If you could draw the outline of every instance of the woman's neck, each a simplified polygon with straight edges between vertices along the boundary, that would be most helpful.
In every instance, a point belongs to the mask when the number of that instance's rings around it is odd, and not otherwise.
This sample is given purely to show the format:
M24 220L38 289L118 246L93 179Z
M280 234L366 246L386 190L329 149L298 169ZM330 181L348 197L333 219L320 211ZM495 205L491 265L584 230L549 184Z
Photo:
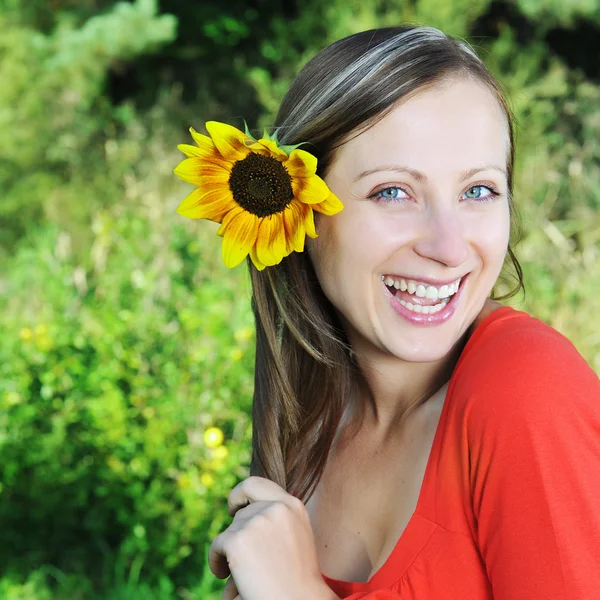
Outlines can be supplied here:
M404 426L413 413L434 396L443 385L449 380L468 337L466 334L443 358L435 362L419 363L404 361L388 354L374 350L368 353L356 353L356 360L361 372L360 391L352 401L354 406L349 407L347 420L358 427L356 421L360 422L360 428L371 430L383 441L391 435L397 435L398 430Z

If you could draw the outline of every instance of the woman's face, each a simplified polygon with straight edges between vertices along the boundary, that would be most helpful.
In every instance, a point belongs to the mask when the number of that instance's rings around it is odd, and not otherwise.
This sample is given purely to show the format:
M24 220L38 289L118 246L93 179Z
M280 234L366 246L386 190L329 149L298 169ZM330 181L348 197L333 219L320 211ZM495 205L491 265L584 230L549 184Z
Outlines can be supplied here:
M476 318L499 275L507 249L509 234L508 184L506 171L509 142L506 119L497 99L484 85L462 78L417 92L370 128L340 147L325 179L330 188L344 203L345 209L333 217L318 216L317 229L319 236L308 247L322 288L340 314L355 351L360 352L373 347L408 361L435 361L446 355Z

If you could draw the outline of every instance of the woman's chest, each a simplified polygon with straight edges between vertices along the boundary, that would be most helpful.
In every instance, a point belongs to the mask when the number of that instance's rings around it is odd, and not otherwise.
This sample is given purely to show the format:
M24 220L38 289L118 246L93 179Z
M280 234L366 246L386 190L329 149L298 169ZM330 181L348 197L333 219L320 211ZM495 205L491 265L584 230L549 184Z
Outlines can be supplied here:
M306 506L313 528L321 572L330 577L340 580L362 582L369 580L384 564L408 525L416 509L433 440L433 431L393 450L371 453L339 455L328 464L316 491Z
M360 582L368 581L371 577L383 564L404 531L412 516L417 502L418 491L407 486L377 486L380 497L374 497L373 487L366 493L370 482L365 478L363 485L348 484L339 494L316 498L307 507L315 536L315 541L321 572L335 579ZM389 502L390 497L398 498L395 505Z
M345 598L354 594L363 594L385 591L391 592L390 598L397 597L403 600L494 600L493 590L487 575L486 568L476 544L473 539L458 532L452 532L416 513L410 521L407 528L392 555L367 583L360 583L343 580L339 581L325 577L325 581L338 597Z

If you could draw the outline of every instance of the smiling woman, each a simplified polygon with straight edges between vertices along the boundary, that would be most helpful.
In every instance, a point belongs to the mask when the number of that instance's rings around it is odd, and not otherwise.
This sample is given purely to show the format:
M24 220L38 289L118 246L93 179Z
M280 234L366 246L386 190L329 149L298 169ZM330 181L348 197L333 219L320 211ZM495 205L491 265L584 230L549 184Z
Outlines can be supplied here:
M512 181L514 163L512 116L498 84L469 45L428 27L398 27L367 31L333 43L305 66L285 96L275 123L283 147L302 147L318 160L309 177L324 181L318 198L302 200L298 182L294 199L312 224L306 251L282 241L278 257L268 254L276 233L262 235L263 222L247 240L230 241L227 251L248 257L257 330L251 477L237 486L228 498L233 523L214 540L209 561L219 578L231 575L223 598L244 599L591 600L600 588L600 383L593 372L566 338L531 316L494 301L494 287L503 269L512 268L522 288L521 271L510 244L516 221ZM282 235L296 235L285 225L284 209L293 202L288 187L279 204L272 202L264 213L264 198L271 198L273 186L251 166L269 152L284 166L295 162L268 142L227 132L223 156L237 143L248 172L226 168L219 176L229 186L228 209L268 219L265 232L280 218ZM216 214L225 236L232 220ZM197 197L189 205L204 211Z
M413 376L418 369L430 370L432 366L414 367L415 362L443 360L462 337L481 310L501 271L508 248L510 221L507 157L511 156L506 116L488 87L470 78L450 75L402 101L370 127L341 145L324 179L346 207L337 217L318 221L319 237L308 246L319 284L338 313L352 348L363 358L372 354L368 346L402 359ZM439 288L452 285L459 283L450 301L438 302ZM394 284L406 280L407 290L391 292L390 278ZM401 377L398 366L393 366L395 377ZM387 166L391 162L409 167Z

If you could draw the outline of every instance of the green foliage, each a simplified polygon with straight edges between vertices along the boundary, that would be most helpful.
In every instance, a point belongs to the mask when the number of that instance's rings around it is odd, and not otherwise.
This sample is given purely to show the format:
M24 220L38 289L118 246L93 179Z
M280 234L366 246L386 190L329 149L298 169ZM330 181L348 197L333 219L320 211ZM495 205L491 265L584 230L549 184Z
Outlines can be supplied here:
M435 0L422 0L415 4L414 14L411 20L422 24L426 24L434 27L438 27L450 35L463 38L469 34L473 23L477 17L484 14L491 0L455 0L452 2L438 2Z
M185 139L182 123L201 129L203 120L246 118L251 126L271 126L280 99L300 66L326 44L360 30L406 22L426 23L470 40L506 87L518 122L515 199L523 220L523 241L516 251L524 267L528 294L514 303L563 331L600 374L600 331L591 316L600 311L600 149L599 88L582 69L570 68L548 47L547 34L554 27L572 27L579 18L593 28L600 21L596 3L521 0L517 3L457 0L441 5L438 1L304 2L302 9L282 1L249 8L246 2L161 3L162 15L154 2L4 0L0 10L0 78L9 85L0 86L0 328L0 594L9 600L169 600L218 600L221 584L210 575L205 558L210 541L228 522L225 499L232 486L248 474L253 345L248 283L242 267L229 272L222 264L215 224L184 220L174 211L189 189L171 174L180 157L169 150ZM506 9L493 34L478 29L497 7ZM526 36L514 25L514 12L531 32Z
M589 18L600 22L600 5L597 0L570 0L566 2L563 0L518 0L517 4L522 13L529 18L534 19L538 19L542 21L542 26L546 25L555 24L570 26L574 24L576 18Z
M176 588L168 577L162 576L156 584L152 585L140 580L135 576L124 577L122 573L116 572L112 583L100 590L95 589L87 577L64 573L54 567L42 567L23 577L16 574L7 574L0 579L0 597L4 600L76 600L80 599L93 600L193 600L197 599L208 600L219 600L222 592L209 584L209 577L203 577L201 584L186 588Z
M512 32L507 27L498 40L488 47L490 65L507 89L517 121L517 159L515 179L515 200L520 213L523 227L523 239L517 251L524 268L528 293L521 307L551 324L571 339L596 371L600 373L600 342L598 328L589 328L589 315L600 309L600 300L595 290L600 289L600 194L596 183L600 175L598 147L595 141L600 133L600 121L597 110L600 100L600 88L587 81L581 72L568 70L558 58L548 55L546 48L540 41L530 45L527 52L514 53L515 41Z
M22 581L19 577L13 577L9 575L5 575L0 581L0 596L6 600L52 600L52 593L44 580L43 575L38 572L34 572L28 577L26 581Z
M104 85L108 70L115 64L154 50L175 37L176 21L171 15L156 16L156 0L138 0L133 4L117 3L110 12L89 19L77 28L67 14L59 14L57 27L50 34L43 34L28 26L12 24L15 15L0 10L0 79L11 84L0 86L0 188L4 191L0 208L0 249L10 247L31 225L54 213L65 213L60 191L75 177L85 178L102 162L108 131L128 120L130 114L125 107L114 108L104 95ZM69 206L75 219L84 219L90 208L73 201ZM94 199L94 203L106 203L115 196L115 188L107 186Z
M184 575L203 572L205 542L223 526L223 511L215 511L235 483L247 473L253 332L245 279L222 268L210 225L192 227L174 212L177 204L158 194L175 161L172 154L164 156L163 167L128 181L128 201L94 213L88 247L75 253L68 233L51 228L32 237L13 258L0 301L0 321L6 334L0 342L0 522L0 562L6 567L21 570L48 563L68 572L87 573L100 580L110 576L100 568L118 561L156 581L163 574L183 582ZM205 430L213 425L225 432L225 443L214 448L203 438Z

